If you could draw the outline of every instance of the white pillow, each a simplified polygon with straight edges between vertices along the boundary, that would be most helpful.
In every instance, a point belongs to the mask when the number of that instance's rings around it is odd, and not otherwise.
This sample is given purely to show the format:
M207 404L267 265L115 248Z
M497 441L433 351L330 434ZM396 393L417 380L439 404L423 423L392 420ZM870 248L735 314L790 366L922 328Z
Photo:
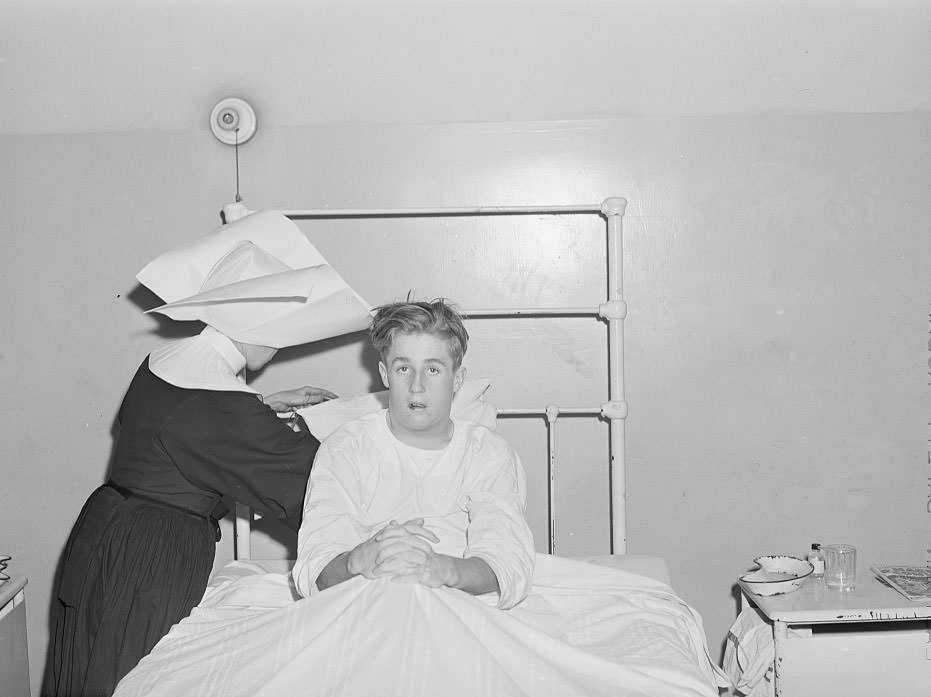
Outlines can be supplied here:
M368 414L388 407L388 390L349 398L341 398L296 410L303 417L311 432L321 442L344 423L361 417ZM497 409L484 401L484 396L490 386L490 380L485 378L465 381L453 399L451 410L451 415L461 420L470 421L494 429L496 424Z

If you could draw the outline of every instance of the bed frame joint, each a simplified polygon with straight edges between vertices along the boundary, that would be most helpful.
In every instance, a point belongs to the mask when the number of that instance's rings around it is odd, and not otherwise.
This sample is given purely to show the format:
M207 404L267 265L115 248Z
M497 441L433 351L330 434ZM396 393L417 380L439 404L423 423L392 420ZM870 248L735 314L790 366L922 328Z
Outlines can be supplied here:
M599 315L603 318L610 320L622 320L626 318L627 314L627 303L622 300L614 300L603 303L599 305Z
M626 419L628 412L628 402L621 400L611 400L601 405L601 415L605 418L613 420L619 419L621 420Z
M624 216L628 202L622 197L609 197L602 202L601 211L604 216Z

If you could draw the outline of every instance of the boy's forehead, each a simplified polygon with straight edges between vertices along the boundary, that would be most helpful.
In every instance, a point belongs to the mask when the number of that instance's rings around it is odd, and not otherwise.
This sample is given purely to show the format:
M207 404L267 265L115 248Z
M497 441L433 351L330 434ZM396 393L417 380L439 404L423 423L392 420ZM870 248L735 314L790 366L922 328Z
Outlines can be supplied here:
M452 362L454 358L450 342L445 338L428 332L400 333L394 335L385 357L389 362L398 359L408 359L417 358L425 360L435 360L443 362Z

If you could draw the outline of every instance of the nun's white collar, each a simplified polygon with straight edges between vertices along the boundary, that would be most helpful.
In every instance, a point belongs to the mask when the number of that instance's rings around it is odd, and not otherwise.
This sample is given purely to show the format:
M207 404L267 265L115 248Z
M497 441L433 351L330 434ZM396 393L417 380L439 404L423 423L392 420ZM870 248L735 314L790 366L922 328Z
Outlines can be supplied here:
M149 357L149 368L155 375L171 384L182 388L221 391L237 391L259 394L247 385L243 376L247 360L228 337L208 326L199 335L169 343L152 352Z

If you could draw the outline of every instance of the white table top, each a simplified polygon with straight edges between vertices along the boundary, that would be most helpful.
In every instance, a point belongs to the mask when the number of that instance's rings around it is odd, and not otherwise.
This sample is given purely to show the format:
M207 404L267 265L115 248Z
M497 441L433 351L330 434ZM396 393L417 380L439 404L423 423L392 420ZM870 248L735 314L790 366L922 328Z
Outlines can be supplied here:
M827 588L822 580L809 576L798 590L786 594L771 596L760 596L752 594L743 582L737 580L746 597L771 620L784 622L788 624L803 624L931 619L931 601L911 601L892 588L879 581L871 571L859 571L855 591L840 591Z

